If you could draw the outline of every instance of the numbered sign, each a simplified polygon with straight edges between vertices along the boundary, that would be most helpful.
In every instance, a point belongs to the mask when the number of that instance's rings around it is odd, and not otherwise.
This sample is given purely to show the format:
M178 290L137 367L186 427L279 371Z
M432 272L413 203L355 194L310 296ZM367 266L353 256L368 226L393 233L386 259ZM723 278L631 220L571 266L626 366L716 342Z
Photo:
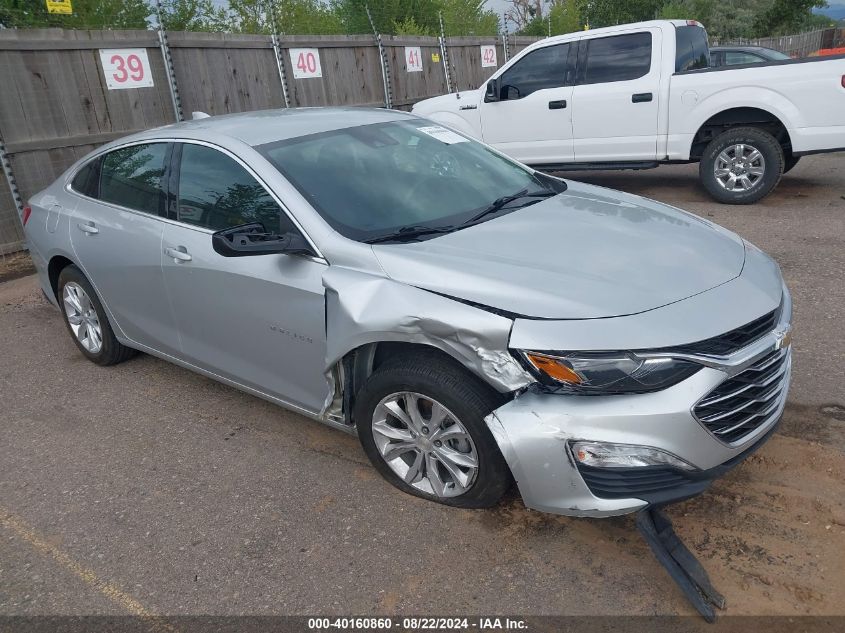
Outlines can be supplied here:
M154 84L146 49L100 49L101 62L108 90L146 87L152 87Z
M497 53L495 45L480 45L481 53L481 67L497 67Z
M419 72L423 70L421 51L420 47L405 47L405 60L407 72Z
M291 62L293 69L294 77L298 79L309 78L318 78L322 76L319 52L317 48L290 48L290 54Z

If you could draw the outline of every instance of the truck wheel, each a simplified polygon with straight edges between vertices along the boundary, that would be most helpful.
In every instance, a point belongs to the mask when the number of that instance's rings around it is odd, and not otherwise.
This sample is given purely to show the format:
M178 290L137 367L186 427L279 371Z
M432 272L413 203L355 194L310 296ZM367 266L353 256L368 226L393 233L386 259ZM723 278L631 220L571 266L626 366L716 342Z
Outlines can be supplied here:
M784 169L783 174L787 173L795 167L799 161L801 157L799 156L790 156L785 158Z
M712 197L718 201L727 204L749 204L759 201L771 192L779 181L784 171L784 155L782 147L772 135L762 129L750 127L741 127L727 130L711 141L707 146L702 157L699 169L701 182Z
M502 398L486 385L455 363L437 353L421 353L413 356L388 361L372 374L356 397L354 417L362 447L375 467L385 479L404 492L447 505L468 508L483 508L496 504L512 483L510 471L483 417L502 403Z

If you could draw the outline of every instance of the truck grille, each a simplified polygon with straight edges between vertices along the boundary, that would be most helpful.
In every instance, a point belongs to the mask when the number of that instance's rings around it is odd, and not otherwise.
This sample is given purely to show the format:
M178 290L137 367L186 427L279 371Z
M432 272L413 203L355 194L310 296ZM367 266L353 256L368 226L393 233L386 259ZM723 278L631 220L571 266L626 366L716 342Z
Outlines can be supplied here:
M734 444L771 420L777 414L786 391L788 375L790 351L786 348L769 353L741 372L722 383L695 405L693 412L697 419L720 440L728 444Z

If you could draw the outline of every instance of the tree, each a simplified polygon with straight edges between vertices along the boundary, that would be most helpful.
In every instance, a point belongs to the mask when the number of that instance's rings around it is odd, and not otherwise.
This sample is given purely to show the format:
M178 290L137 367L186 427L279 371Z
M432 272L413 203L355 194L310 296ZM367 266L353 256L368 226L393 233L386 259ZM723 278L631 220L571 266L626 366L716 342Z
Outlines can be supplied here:
M0 0L0 24L8 28L29 28L58 27L72 29L148 29L148 17L153 13L151 6L144 0L72 0L73 14L67 15L49 14L46 9L46 3L39 0Z
M495 12L484 8L485 0L445 0L440 3L444 25L445 34L454 36L461 35L496 35L498 31L498 17Z
M216 6L212 0L162 0L162 21L166 29L174 31L197 31L214 32L229 30L228 12L224 8Z
M578 0L552 0L545 10L542 4L538 6L535 2L531 1L516 9L516 2L512 1L516 12L506 16L510 22L517 23L519 19L528 20L516 32L521 35L537 36L558 35L565 34L581 30L583 25L580 17ZM522 18L516 17L520 15L524 16Z
M801 28L812 15L812 9L826 7L828 3L824 0L774 0L768 9L760 14L755 21L754 28L756 35L760 37L793 33Z
M584 21L592 27L608 26L655 19L663 7L665 0L579 0L578 5L579 13Z
M773 0L671 0L662 8L660 17L666 19L694 19L703 24L714 41L724 41L742 38L750 38L754 36L754 23L756 15L764 11Z

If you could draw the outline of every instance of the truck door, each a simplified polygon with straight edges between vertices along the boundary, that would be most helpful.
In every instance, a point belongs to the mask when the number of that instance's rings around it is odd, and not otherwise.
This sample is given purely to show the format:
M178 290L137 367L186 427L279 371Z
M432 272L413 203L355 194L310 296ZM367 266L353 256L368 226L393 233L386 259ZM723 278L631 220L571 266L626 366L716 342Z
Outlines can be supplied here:
M517 61L498 76L499 101L481 101L480 107L483 141L520 161L530 164L543 164L569 162L573 156L572 121L570 104L573 89L568 64L571 51L573 62L578 43L569 42L535 49Z
M582 39L579 46L576 83L572 97L572 113L574 144L574 157L576 162L598 162L656 160L657 154L658 115L662 49L660 28L636 29L609 36Z

